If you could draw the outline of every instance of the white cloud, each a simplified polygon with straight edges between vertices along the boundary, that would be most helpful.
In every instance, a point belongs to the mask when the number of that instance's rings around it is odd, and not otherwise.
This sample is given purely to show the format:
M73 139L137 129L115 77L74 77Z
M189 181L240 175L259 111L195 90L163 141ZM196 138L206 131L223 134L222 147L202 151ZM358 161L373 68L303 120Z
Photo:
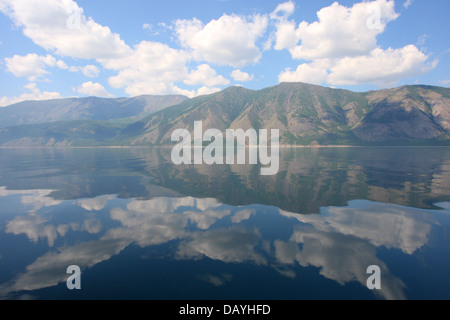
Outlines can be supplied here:
M122 59L114 59L101 61L106 68L118 70L118 74L109 78L109 84L114 88L124 88L127 93L132 96L136 96L146 94L179 94L191 97L216 92L222 90L216 86L229 84L229 80L219 74L207 64L200 64L197 68L190 71L187 66L190 59L189 54L183 50L174 49L163 43L147 41L143 41L135 46L133 52L129 57ZM175 84L178 82L191 86L204 85L196 91L184 89Z
M285 261L290 262L289 258L293 258L300 265L304 267L313 266L320 268L320 274L324 277L335 281L342 285L351 282L356 281L365 286L368 276L366 272L368 266L373 264L379 266L381 270L381 274L382 290L375 293L388 300L396 300L405 299L405 295L404 290L405 286L401 279L392 275L386 264L377 257L375 247L361 239L333 232L323 232L306 225L296 227L289 242L301 244L301 250L299 247L283 248L284 250L279 252L276 256L282 258L281 262ZM288 256L294 254L294 257ZM276 249L280 249L279 245Z
M295 10L295 5L293 1L290 1L279 4L274 11L270 14L270 18L273 19L282 20L286 20L289 16L293 14Z
M164 87L169 83L185 78L188 72L186 65L188 58L186 54L182 51L170 48L168 45L156 42L142 41L134 49L132 54L122 59L115 59L104 61L105 66L110 69L120 70L118 75L110 78L109 81L110 85L115 88L125 87L128 94L135 95L145 93L155 93ZM142 88L143 84L149 84L146 89ZM152 84L159 88L155 90Z
M290 217L296 218L301 222L307 225L312 225L315 230L322 232L344 234L358 239L362 239L366 240L376 247L396 248L407 254L412 254L428 243L430 234L432 227L427 219L425 214L420 213L419 209L404 207L398 205L388 204L366 201L354 201L349 203L349 207L329 207L325 208L327 214L322 216L300 216L287 212L281 211L281 214Z
M256 214L256 211L253 209L241 209L235 213L231 219L232 222L235 223L239 223L245 220L248 220L252 215Z
M329 64L327 60L320 59L310 63L306 63L299 65L295 71L291 71L289 68L280 73L279 78L279 82L302 82L320 85L328 80L328 73L327 68Z
M266 16L256 15L248 19L237 15L223 15L217 20L212 20L205 25L199 20L195 18L191 20L177 20L175 23L175 31L183 47L189 49L196 60L209 62L219 65L228 65L238 67L257 62L261 58L261 53L256 42L265 32L268 25L268 19Z
M45 207L57 205L61 203L61 201L53 199L50 195L54 190L47 189L25 190L9 190L4 187L0 187L0 197L4 196L17 195L22 195L21 199L21 203L26 206L26 211L33 213L42 208Z
M388 22L396 19L399 15L395 12L394 1L382 0L377 0L370 2L363 2L354 4L350 9L335 2L331 6L323 8L317 12L318 21L311 23L305 21L301 22L298 28L293 30L291 21L286 23L289 25L280 24L286 34L280 34L277 31L277 38L281 42L277 42L275 47L279 49L284 48L293 42L292 37L297 37L301 44L288 48L293 58L311 60L325 58L340 58L348 56L355 56L369 52L377 47L376 36L383 32ZM372 18L380 18L373 27L369 27Z
M204 257L229 263L240 263L246 261L250 261L260 265L268 263L263 256L256 252L255 248L261 238L261 234L256 230L247 230L238 226L226 229L222 229L193 234L192 239L181 245L178 251L178 256L183 259L200 258Z
M217 75L216 71L206 64L203 64L198 66L196 70L192 70L188 75L184 83L191 85L197 85L202 84L208 86L226 85L231 82L220 75Z
M298 42L299 38L298 31L294 22L290 21L282 21L277 24L275 35L275 43L274 50L280 50L294 48Z
M383 50L378 48L374 50L368 55L356 57L347 57L341 60L332 67L328 82L335 85L349 84L372 83L384 87L395 85L399 80L419 75L427 72L433 69L436 65L438 61L427 63L429 57L412 44L400 49L391 49Z
M5 63L8 71L18 77L26 77L30 81L35 81L43 75L48 74L46 67L54 67L56 66L63 69L68 66L61 60L56 60L52 55L48 54L46 56L42 56L32 53L24 56L16 55L10 58L5 58Z
M279 74L279 82L305 82L319 85L325 83L333 85L347 85L372 84L382 87L387 87L392 86L402 79L416 76L427 72L433 69L437 64L437 60L429 62L429 57L422 52L414 45L409 45L399 49L394 49L390 48L385 50L379 48L372 50L369 54L353 57L347 57L340 59L321 59L299 65L295 71L287 69Z
M29 92L16 97L8 97L4 96L0 98L0 106L6 106L27 100L41 100L58 99L63 97L57 92L50 92L46 91L42 92L36 87L36 83L30 83L24 86L25 89L29 90Z
M253 80L254 76L246 72L244 72L238 69L232 71L231 76L235 81L245 82Z
M58 60L56 64L57 67L61 69L69 69L68 65L63 61L62 60Z
M404 299L404 285L402 281L391 273L383 261L379 260L376 254L379 247L400 250L410 256L429 242L433 222L423 213L419 209L409 208L401 206L367 201L355 201L349 203L348 207L324 207L321 215L300 215L280 210L281 215L299 220L301 224L296 226L290 239L286 242L278 240L274 242L276 259L281 263L291 265L297 263L303 266L315 266L320 268L320 274L327 278L335 280L342 285L355 280L365 285L367 278L366 270L369 265L374 264L380 266L383 286L377 293L387 299Z
M291 18L296 8L293 0L278 4L272 13L264 15L243 16L225 14L217 19L203 22L195 18L187 20L176 20L171 26L160 22L157 26L174 32L182 48L175 49L163 43L143 41L131 48L116 33L85 16L82 8L73 0L0 0L0 11L9 16L27 37L50 53L46 57L34 54L5 58L7 70L17 76L25 77L30 81L37 81L49 73L49 68L55 67L73 72L80 72L87 77L93 78L99 75L100 69L93 64L82 66L69 66L62 60L57 60L56 55L67 56L77 59L92 59L103 68L117 73L109 78L108 82L111 87L123 89L131 96L146 94L181 94L190 97L219 91L221 86L229 84L229 80L219 74L210 66L217 65L231 66L236 69L231 74L233 80L243 82L253 80L254 76L238 69L246 65L257 63L262 55L262 50L269 50L273 45L275 50L288 50L293 58L303 60L296 70L286 69L279 74L279 81L300 81L321 84L356 84L368 82L384 85L391 84L405 76L416 75L430 70L433 66L424 54L409 47L383 50L377 45L377 36L384 32L387 23L397 18L393 0L378 0L359 2L348 8L336 2L318 11L317 21L309 23L305 21L298 24ZM382 66L382 73L375 74L374 68L359 70L352 76L344 67L352 69L364 62L372 66L381 61L399 64L391 72ZM81 91L111 96L100 83L87 82L76 89ZM0 103L6 104L12 101L21 101L22 96L13 98L0 97ZM57 93L33 91L37 98L48 96L55 97ZM141 28L155 34L154 26L145 22ZM270 22L275 26L275 31L264 39ZM404 2L405 7L411 4L412 0ZM193 60L199 64L191 67ZM194 89L188 86L199 86ZM380 17L378 21L371 19Z
M275 50L281 50L289 48L293 48L297 43L299 39L298 33L296 29L296 25L294 21L289 21L288 18L293 14L295 10L295 6L293 2L289 1L284 3L279 4L275 10L270 14L270 18L276 21L276 29L275 33L272 33L266 43L265 48L267 50L271 48L273 41L275 41Z
M84 95L94 96L101 97L114 97L114 95L110 94L102 85L98 83L94 83L91 81L87 82L86 82L76 88L77 92Z
M36 244L40 239L47 239L47 243L52 248L58 236L59 231L63 230L65 228L62 226L55 226L50 224L46 224L47 220L40 215L31 214L27 216L19 216L14 219L7 224L5 231L8 233L16 235L23 234L27 235L28 238Z
M408 8L412 5L413 1L414 0L407 0L403 3L403 7L406 9Z
M5 297L8 293L26 290L33 290L53 286L66 281L67 277L64 272L60 277L54 276L75 262L83 269L107 260L116 255L132 243L136 244L142 247L161 244L176 239L191 240L191 232L186 229L189 221L201 227L205 222L205 218L199 210L205 210L204 215L210 216L207 224L212 223L229 212L214 211L222 205L214 199L197 199L189 197L183 198L156 198L148 201L134 200L127 204L126 210L121 208L111 209L111 218L121 225L117 227L109 229L98 240L83 242L70 246L65 245L43 255L27 266L24 273L19 274L8 282L0 284L0 296ZM94 233L99 233L102 228L100 221L91 218L83 221L82 227L77 223L55 226L46 224L46 218L35 215L30 215L26 217L18 217L9 223L8 232L16 234L26 234L32 241L46 238L50 245L57 239L56 231L62 237L69 229ZM252 252L252 246L256 245L259 234L252 232L246 233L244 229L221 231L221 239L211 244L211 248L217 247L226 249L222 256L226 259L237 260L241 259L253 261L256 257L256 253ZM11 194L10 190L0 187L0 194ZM192 209L184 214L183 209L188 207ZM198 210L197 214L193 215L191 210Z
M100 232L102 228L102 224L101 224L100 220L94 218L90 218L85 220L84 221L81 230L84 231L85 231L91 234L96 234Z
M103 209L106 205L108 201L112 200L116 197L112 195L105 195L94 198L90 198L77 201L77 204L84 209L88 211L99 211Z
M81 67L81 71L85 76L90 77L97 77L100 71L95 65L87 65L83 67Z
M114 88L125 88L126 93L132 96L147 94L154 94L158 95L165 94L179 94L191 97L196 95L196 91L179 88L175 83L187 80L189 76L189 71L186 65L189 60L189 56L185 51L174 49L163 43L146 41L143 41L135 46L132 54L126 58L120 59L112 59L102 61L105 67L109 69L118 70L118 74L109 78L109 84Z
M212 88L211 88L204 86L197 90L196 96L212 94L217 92L221 91L221 89L216 87Z
M74 58L95 59L100 59L121 57L130 53L131 49L121 40L119 35L114 33L107 27L99 25L90 18L85 17L82 10L73 0L1 0L0 5L0 10L14 21L15 25L23 28L24 35L30 38L36 44L47 50L52 51L61 56L69 56Z
M445 79L447 80L443 80L439 81L439 84L444 85L450 85L450 79Z
M63 236L67 230L68 225L59 225L57 226L47 223L50 219L43 214L37 214L37 211L43 208L58 205L62 202L54 199L49 195L55 190L42 189L30 190L7 190L6 187L0 187L0 197L15 195L21 195L21 202L30 214L25 216L17 216L6 224L5 232L16 235L25 234L32 241L36 243L40 240L47 239L48 244L51 248L58 236Z
M84 15L83 10L73 0L16 0L0 0L0 10L12 19L17 27L22 28L24 35L46 50L58 55L79 59L93 59L106 69L118 72L107 80L112 88L122 88L131 96L146 94L182 94L190 97L219 90L218 86L228 84L229 80L218 74L208 65L203 64L191 70L186 66L192 59L192 55L184 49L180 50L174 49L163 43L143 41L131 48L107 27L102 26ZM254 43L267 26L267 18L256 16L248 19L235 16L224 16L218 20L214 20L204 26L200 23L197 35L191 34L193 38L182 32L181 21L177 30L185 35L186 44L193 53L208 57L220 51L228 53L217 57L221 64L257 61L261 53ZM51 55L44 57L33 55L27 57L30 61L26 64L17 57L9 62L9 70L19 76L26 76L31 82L48 73L46 67L53 66L73 72L80 72L91 78L97 77L101 71L93 63L85 66L69 66L62 60L57 60ZM110 96L99 84L88 82L75 89L86 94ZM178 83L191 86L202 85L200 89L187 89L179 87ZM153 25L143 24L143 29L153 32ZM7 102L18 99L4 97L0 101ZM225 32L220 28L227 25L229 27ZM157 24L161 27L173 29L162 24ZM199 20L191 20L188 24ZM221 48L215 48L219 43Z
M71 66L69 69L69 71L74 72L80 72L87 77L89 77L94 78L98 76L100 72L99 68L94 65L87 65L82 67L80 66Z
M383 87L392 86L402 79L420 75L433 69L438 61L429 61L430 57L422 52L414 45L408 45L402 48L396 49L391 48L385 49L380 48L377 43L377 36L385 31L387 23L396 19L398 15L395 11L394 0L373 0L375 1L357 3L348 8L336 2L330 6L321 9L317 14L318 20L311 23L302 21L296 29L295 22L286 19L278 19L276 26L274 49L279 50L288 49L294 59L310 60L300 65L294 71L289 68L279 74L279 82L306 82L316 84L346 85L373 84Z

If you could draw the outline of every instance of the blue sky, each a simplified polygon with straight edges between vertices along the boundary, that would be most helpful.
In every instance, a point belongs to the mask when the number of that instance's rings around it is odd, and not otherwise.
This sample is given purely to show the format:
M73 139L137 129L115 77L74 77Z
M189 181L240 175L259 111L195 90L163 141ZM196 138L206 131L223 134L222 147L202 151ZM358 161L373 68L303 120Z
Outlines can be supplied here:
M182 94L190 97L210 93L235 85L258 89L286 82L298 81L358 91L362 91L399 86L406 84L450 85L450 18L450 0L408 0L336 1L298 0L294 1L228 0L155 1L141 0L0 0L0 107L25 100L91 96L118 97L146 94Z

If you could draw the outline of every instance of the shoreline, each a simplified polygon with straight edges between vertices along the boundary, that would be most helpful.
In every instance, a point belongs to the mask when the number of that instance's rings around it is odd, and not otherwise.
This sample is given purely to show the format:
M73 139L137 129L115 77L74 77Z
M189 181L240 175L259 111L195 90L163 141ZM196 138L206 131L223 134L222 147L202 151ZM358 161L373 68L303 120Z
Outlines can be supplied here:
M401 148L426 148L431 147L435 148L437 147L450 148L450 146L442 145L419 145L415 146L403 145L373 145L375 146L367 145L303 145L280 145L279 148L282 149L309 149L332 148L394 148L392 147ZM63 147L27 146L0 146L0 149L171 149L175 146L67 146ZM253 146L245 146L247 149Z

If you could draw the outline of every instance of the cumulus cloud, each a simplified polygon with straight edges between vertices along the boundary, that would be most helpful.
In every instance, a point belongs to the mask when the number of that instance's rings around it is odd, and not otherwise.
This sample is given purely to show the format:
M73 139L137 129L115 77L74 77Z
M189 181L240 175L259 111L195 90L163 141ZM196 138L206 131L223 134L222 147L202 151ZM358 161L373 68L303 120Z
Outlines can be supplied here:
M318 20L311 23L303 21L297 27L294 21L288 20L288 15L277 19L275 37L275 50L289 50L293 58L310 61L300 64L296 70L286 69L279 74L279 82L305 82L317 84L345 85L374 84L381 87L393 86L402 79L419 75L430 71L437 65L438 61L430 61L430 57L422 52L415 45L410 45L397 49L393 48L381 49L377 43L377 36L384 32L388 23L394 20L399 16L395 11L395 2L390 0L373 0L375 1L357 3L350 7L346 7L336 2L318 11Z
M203 64L198 66L196 70L192 70L188 75L186 80L183 82L189 85L197 85L202 84L210 87L220 85L224 85L229 84L229 80L225 79L222 75L217 75L216 71L206 64Z
M42 56L32 53L34 54L28 54L24 56L16 55L10 58L5 58L4 60L8 71L18 77L26 77L30 81L34 81L44 75L49 73L46 69L46 67L52 67L56 66L62 69L68 68L67 66L62 60L58 60L48 53L46 56Z
M69 226L64 224L56 225L49 223L50 218L46 215L37 213L41 208L59 205L61 201L53 199L50 195L54 190L41 189L31 190L8 190L4 187L0 187L0 197L15 195L21 195L20 201L25 206L25 210L31 213L25 216L18 216L7 223L5 229L6 233L15 234L13 235L25 234L30 240L36 243L40 240L47 239L48 246L52 247L59 236L64 236L68 230Z
M107 231L106 237L113 239L128 239L127 241L134 242L143 247L150 245L159 244L172 240L185 237L190 233L185 229L189 222L201 229L207 228L221 218L229 214L229 210L218 210L220 203L212 199L197 199L190 197L183 198L156 198L151 200L145 201L134 200L127 205L126 210L119 208L114 208L111 212L111 218L121 223L122 227ZM177 213L182 208L181 212Z
M69 71L74 72L80 72L87 77L94 78L98 76L100 72L99 68L97 66L93 65L87 65L85 66L71 66L69 69Z
M13 292L25 290L33 290L53 286L66 280L67 276L63 271L69 265L76 264L83 269L91 267L116 255L133 243L142 247L161 244L176 239L182 239L183 244L178 251L178 258L185 258L207 256L215 259L232 262L252 261L258 263L266 263L265 259L254 250L261 236L259 232L238 227L219 230L216 237L214 232L204 231L221 218L231 214L231 210L214 199L198 199L190 197L182 198L157 198L143 201L135 199L126 204L126 208L113 208L110 213L111 218L121 225L108 230L99 236L99 239L62 247L45 254L26 267L25 272L17 275L14 279L0 285L0 296L5 296ZM17 234L26 234L33 242L45 237L52 246L58 235L63 236L69 229L97 234L101 232L103 226L99 220L91 217L84 220L82 224L72 222L67 224L56 226L48 224L49 219L41 215L31 214L25 217L18 217L7 224L7 232ZM95 199L100 200L101 204L76 201L76 203L88 209L94 208L99 209L111 196L106 195ZM231 280L229 274L219 276L212 276L202 279L215 285L219 285ZM0 186L0 195L23 194L27 191L19 191L14 193ZM191 230L196 225L198 230ZM201 243L198 248L194 243Z
M419 249L428 243L431 230L431 226L430 222L426 220L426 216L417 209L388 204L379 203L367 201L354 201L349 204L349 207L334 207L326 208L327 215L313 216L300 216L287 212L281 211L282 215L298 219L300 222L313 225L315 229L328 233L335 232L366 240L375 246L380 247L393 248L401 250L407 254L412 254Z
M113 97L115 96L111 94L99 83L95 83L91 81L87 82L86 82L76 88L77 92L84 95L102 97Z
M423 53L415 45L409 45L399 49L394 49L390 48L386 50L378 48L371 51L369 55L343 58L331 67L328 82L335 85L346 84L373 83L383 87L392 86L401 79L411 77L425 73L436 67L437 60L428 63L429 57Z
M376 248L367 242L357 238L344 236L338 233L330 232L323 232L315 229L307 225L302 226L297 226L291 237L290 242L282 246L278 245L276 249L281 251L277 253L277 257L285 261L290 262L295 261L304 267L311 266L319 267L321 275L327 278L335 281L342 285L356 280L364 286L366 285L367 275L366 271L368 266L373 265L378 265L381 269L381 274L382 290L375 292L387 299L405 299L405 295L404 290L405 286L402 280L392 275L385 263L376 256ZM294 243L302 244L302 248L291 246Z
M321 84L328 81L328 73L329 61L327 60L322 59L309 63L305 63L298 66L296 70L293 71L289 68L285 70L279 74L279 82L302 82L320 85Z
M84 220L83 224L81 228L82 231L85 231L91 234L96 234L100 232L102 228L102 226L101 222L97 219L93 218L89 218L89 219Z
M9 222L6 227L6 233L15 234L13 235L25 234L31 242L37 243L40 240L47 239L48 247L53 247L56 240L59 236L64 236L67 232L70 226L63 224L59 225L55 225L48 223L49 219L44 217L44 216L33 213L27 216L20 216Z
M180 42L184 48L188 49L196 60L209 62L219 65L228 65L238 67L258 62L262 54L256 43L256 42L265 32L268 25L268 19L266 16L258 15L248 18L235 15L225 15L216 20L213 19L205 25L199 20L195 18L190 20L177 20L175 23L175 31Z
M295 5L293 1L287 1L289 2L280 3L276 8L270 15L271 20L272 19L279 20L286 20L289 16L293 14L295 10Z
M274 11L270 14L270 18L276 21L276 31L274 35L270 38L267 47L267 49L271 47L272 41L276 40L275 41L275 50L281 50L294 47L298 43L299 37L297 34L296 25L294 21L288 21L289 16L293 14L295 10L295 6L293 2L289 1L284 3L279 4Z
M188 210L183 213L190 221L195 222L199 229L206 230L218 220L226 216L230 215L231 211L226 209L222 210L218 210L216 207L211 209L201 210Z
M409 255L415 252L429 241L433 221L427 212L412 208L366 201L351 202L347 208L333 207L324 208L326 214L316 215L301 215L280 210L280 214L291 221L298 220L291 230L292 235L281 240L271 237L264 239L265 234L256 229L237 224L252 217L256 211L250 207L234 207L222 204L215 199L199 199L190 197L174 198L161 197L148 200L130 200L125 206L110 210L110 218L116 222L115 226L102 232L102 223L90 214L81 224L73 222L55 226L50 224L47 216L33 213L15 218L7 224L6 231L15 234L25 234L33 241L46 238L51 246L59 236L64 236L70 229L98 234L98 239L59 248L45 254L26 267L25 271L6 283L0 284L0 297L16 291L31 290L53 286L65 280L67 276L63 271L68 265L77 264L83 269L91 267L118 254L132 243L143 247L162 244L178 239L175 255L179 259L200 259L207 258L228 263L250 263L269 266L287 277L296 277L293 268L297 264L304 267L313 266L319 268L322 276L335 281L342 285L356 281L365 287L367 266L375 264L381 267L382 289L378 293L388 299L404 299L404 284L400 279L391 274L386 264L377 257L377 247L396 248ZM92 203L81 200L74 202L87 210L101 210L113 196L106 195L97 198ZM229 274L216 275L208 274L197 278L218 287L232 280ZM16 194L27 195L30 191L12 191L0 186L0 196ZM222 227L219 222L211 229L214 224L224 218L231 219L231 227ZM274 254L275 261L267 258L266 254Z
M249 73L241 71L240 69L237 69L232 71L231 76L235 81L245 82L253 80L254 76L249 74Z
M34 43L47 50L52 51L61 56L69 56L74 58L91 59L112 58L121 57L130 53L131 49L121 40L119 35L112 32L108 27L102 26L97 23L92 19L86 17L83 13L83 9L79 7L75 1L69 0L57 1L59 0L1 0L0 5L0 10L11 18L17 27L21 27L25 36L29 37Z
M12 104L21 102L27 100L42 100L57 99L62 98L59 92L51 92L47 91L41 92L37 87L36 83L30 83L24 86L29 92L24 93L19 96L15 97L5 97L7 96L0 97L0 106L7 106Z
M206 95L215 93L221 91L221 89L217 87L211 88L204 86L197 90L196 96Z
M438 62L437 60L429 61L429 57L422 52L414 45L409 45L399 49L389 48L385 50L378 48L372 50L369 54L352 57L345 57L341 59L320 59L299 65L296 70L287 69L279 74L279 82L306 82L321 85L319 84L328 83L332 85L345 85L374 84L381 87L387 87L395 85L398 81L425 73L435 68Z
M0 0L0 11L9 16L25 36L50 53L45 56L31 54L6 58L5 63L8 71L19 77L24 77L31 81L37 81L49 73L48 69L54 67L74 72L81 72L85 77L96 78L101 71L94 63L83 66L69 66L62 60L58 60L55 56L94 60L100 67L116 73L108 78L108 84L114 89L123 89L130 97L145 94L181 94L189 97L216 92L230 81L215 71L214 66L230 66L235 69L230 75L234 81L243 82L254 80L254 76L238 69L260 61L264 50L287 50L293 59L304 60L297 68L282 70L279 75L279 82L301 81L318 84L345 85L372 83L381 86L389 86L404 78L422 74L432 69L438 62L429 62L430 57L413 46L383 49L377 44L377 37L385 31L388 23L398 18L393 0L377 0L360 2L348 7L336 2L317 11L317 21L297 23L292 17L295 10L295 2L289 1L278 4L272 13L247 16L224 14L216 19L201 21L195 18L175 20L170 26L160 22L159 27L172 31L181 46L179 50L160 42L142 41L132 47L127 45L117 33L87 17L74 0ZM57 93L32 91L33 95L27 94L12 98L0 98L2 105L30 98L35 99L59 97ZM76 89L79 93L111 96L100 83L86 82ZM146 23L141 28L154 33L153 25ZM409 0L404 2L405 8L413 2ZM271 26L276 29L266 37ZM381 65L381 73L377 70L376 65Z
M277 41L275 48L279 50L284 48L288 49L294 59L304 59L309 60L325 58L338 58L363 54L375 49L377 45L376 36L383 32L388 22L395 20L398 16L394 7L394 1L382 0L377 0L370 2L363 2L354 4L350 9L335 2L330 6L323 8L317 12L318 21L310 23L304 21L300 23L297 29L293 29L293 23L288 21L280 23L277 33ZM294 37L301 44L292 45ZM376 19L372 26L371 19Z
M256 252L255 248L261 238L261 234L255 230L248 230L238 226L220 230L208 231L193 234L192 240L190 240L180 246L178 252L178 256L183 259L187 259L207 257L214 260L219 260L224 262L241 263L247 261L251 261L257 264L267 264L266 258Z
M133 51L127 58L102 60L105 67L114 70L118 70L118 74L109 78L109 84L114 88L121 88L125 87L125 91L131 96L135 96L143 94L170 94L175 93L179 94L192 95L193 93L179 88L174 85L175 82L186 79L189 73L186 65L189 57L184 51L171 48L167 45L159 42L143 41L135 46Z
M157 42L143 41L135 46L133 52L129 57L122 59L118 59L102 60L103 65L109 69L118 70L118 74L109 78L109 84L114 88L124 88L129 95L134 96L145 94L181 94L189 97L216 92L221 90L217 86L229 84L229 80L219 74L207 64L201 64L194 69L190 71L187 65L190 60L190 56L186 51L172 48L165 44ZM197 91L180 88L176 83L180 82L192 86L202 85Z
M111 256L119 254L125 248L130 244L122 240L100 239L101 240L84 242L71 246L62 248L57 251L51 251L38 258L34 262L27 266L25 272L18 275L9 281L0 285L0 296L4 297L13 292L28 290L35 290L54 286L67 280L67 275L65 271L67 267L74 264L80 266L83 270L111 258Z
M88 211L99 211L103 209L106 205L108 201L112 200L116 197L112 195L104 195L94 198L93 198L78 200L76 202L79 206Z
M193 58L222 65L238 65L256 62L262 56L255 42L263 34L267 26L268 17L257 15L247 18L234 15L225 15L217 20L212 20L204 25L198 20L178 20L170 28L175 31L183 45L183 49L174 49L165 44L157 42L143 41L130 48L116 33L85 16L83 9L71 0L58 1L54 0L0 0L0 10L12 19L17 27L22 29L24 34L38 45L53 54L79 59L93 59L107 69L118 73L108 78L110 87L123 89L131 96L146 94L179 94L191 97L220 90L219 86L228 84L229 80L218 74L208 65L203 63L190 70L189 64ZM61 60L56 60L50 53L47 57L30 55L24 57L16 56L8 60L8 70L17 76L27 77L31 82L48 73L45 67L54 66L73 72L81 72L85 76L93 78L98 76L100 71L98 67L91 64L84 66L69 66ZM100 83L87 82L76 89L79 93L111 96ZM195 89L185 89L178 85L183 83L188 86L201 86ZM149 24L144 24L143 29L152 31L153 27ZM2 98L5 104L12 99Z

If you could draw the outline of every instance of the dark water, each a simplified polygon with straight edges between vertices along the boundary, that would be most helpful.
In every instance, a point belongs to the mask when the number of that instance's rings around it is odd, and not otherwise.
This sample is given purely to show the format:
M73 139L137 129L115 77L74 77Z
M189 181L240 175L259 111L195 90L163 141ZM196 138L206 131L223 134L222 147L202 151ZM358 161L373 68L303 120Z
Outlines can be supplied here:
M450 299L450 148L325 148L320 149L283 149L281 155L280 172L275 176L260 176L259 167L250 165L176 166L171 163L169 149L0 149L0 298L7 299L331 299ZM77 264L81 269L81 290L68 290L66 268ZM366 284L368 278L367 267L379 265L381 289L369 290Z

